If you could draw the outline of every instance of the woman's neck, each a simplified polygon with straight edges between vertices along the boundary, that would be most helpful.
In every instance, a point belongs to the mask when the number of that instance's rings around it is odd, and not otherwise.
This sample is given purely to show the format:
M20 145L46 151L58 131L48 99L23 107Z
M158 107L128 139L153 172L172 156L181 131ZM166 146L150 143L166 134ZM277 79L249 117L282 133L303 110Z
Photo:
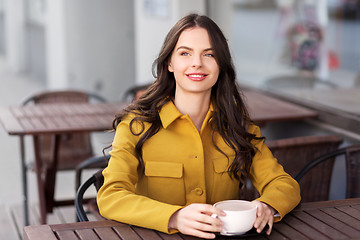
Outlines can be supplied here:
M198 131L200 132L202 125L208 111L210 103L210 93L208 94L189 94L183 95L179 94L175 94L174 104L181 113L185 115L187 114L192 120Z

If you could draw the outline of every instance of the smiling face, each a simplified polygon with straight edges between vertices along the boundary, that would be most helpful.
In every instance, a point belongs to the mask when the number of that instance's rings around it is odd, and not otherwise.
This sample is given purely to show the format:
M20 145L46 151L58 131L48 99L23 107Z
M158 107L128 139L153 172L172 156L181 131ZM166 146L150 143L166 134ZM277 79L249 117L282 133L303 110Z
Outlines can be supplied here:
M205 94L210 96L211 92L211 89L217 81L219 74L219 67L215 58L213 49L211 45L207 30L199 27L195 27L187 29L182 32L172 53L168 68L169 71L174 73L176 84L176 89L175 96L179 94L185 95L190 93L195 94Z

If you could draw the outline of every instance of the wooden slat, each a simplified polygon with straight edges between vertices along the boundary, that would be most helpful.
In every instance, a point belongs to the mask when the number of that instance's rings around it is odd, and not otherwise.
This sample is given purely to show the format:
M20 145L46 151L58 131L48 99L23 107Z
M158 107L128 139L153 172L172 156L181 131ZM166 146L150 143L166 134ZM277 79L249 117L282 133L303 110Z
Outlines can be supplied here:
M156 232L149 229L136 227L136 226L131 227L135 230L138 235L139 233L139 236L143 239L162 240L161 238Z
M0 120L3 126L9 134L15 134L22 131L23 129L22 125L20 123L13 114L10 109L1 107L0 110Z
M36 109L41 110L39 109L33 105L28 105L30 106L26 106L22 108L23 117L32 117L37 116L35 115L39 113L36 110Z
M57 231L56 234L60 240L79 240L79 239L75 233L76 232L65 230L67 231Z
M319 232L312 226L306 225L308 224L301 221L297 218L291 215L286 216L286 224L290 225L293 228L297 230L295 231L301 232L301 233L309 238L311 238L319 240L325 239L329 239L328 237ZM292 239L298 239L293 237L292 237Z
M48 213L47 216L47 223L50 224L60 224L65 223L64 219L61 214L58 208L54 208L53 213ZM33 203L31 209L32 214L36 220L36 224L39 224L40 218L40 207L38 203Z
M178 235L172 234L168 234L160 232L158 233L159 235L162 239L171 240L183 240L183 238L182 238Z
M354 208L360 211L360 204L356 205L352 205L351 204L352 208Z
M24 227L24 236L25 240L32 239L37 239L58 240L53 233L49 225L42 225L38 226L33 226L29 227L29 226Z
M287 238L281 234L275 229L272 229L271 235L267 236L267 239L274 240L286 240Z
M73 206L61 206L63 207L59 207L55 208L57 212L60 216L61 213L62 219L65 221L62 223L67 223L76 222L76 214L75 207Z
M312 227L323 234L324 235L330 238L338 239L339 240L344 239L348 239L348 236L344 236L344 233L337 230L333 228L329 228L329 225L319 220L304 212L300 212L296 214L296 216L297 218L306 223L311 224Z
M60 127L60 124L58 123L59 119L59 117L54 117L50 116L48 117L44 117L43 116L42 121L45 123L47 127L47 129L56 129Z
M302 234L297 231L293 228L289 226L283 222L276 224L272 227L282 235L285 236L290 239L305 240L309 239Z
M96 228L94 229L97 234L101 240L102 239L106 240L113 239L119 239L119 237L112 228L108 227L106 228Z
M347 215L349 214L344 213L339 210L335 208L325 208L321 210L328 214L337 219L352 227L356 229L360 229L360 221L356 221L356 219L351 216Z
M359 236L360 232L356 230L335 218L331 216L320 210L310 210L312 211L307 211L307 213L318 219L335 229L339 231L344 233L344 235L346 235L350 237L354 237Z
M13 220L10 212L9 209L5 208L5 206L1 204L0 207L0 239L13 240L20 240L22 235L22 231L18 231L18 230Z
M85 229L99 227L113 227L122 226L126 226L128 225L119 222L111 221L107 221L103 220L105 221L88 222L84 222L70 223L60 224L50 225L53 230L53 231L66 230Z
M39 131L47 131L49 128L46 123L43 118L28 118L30 123L31 123L32 129L35 129Z
M77 235L78 235L80 239L85 240L98 240L100 239L97 235L93 230L94 229L80 229L75 231Z
M126 239L138 240L142 240L141 239L131 227L127 225L123 225L114 227L115 232L121 237L121 239L127 240Z
M337 207L337 209L359 220L360 220L360 210L357 209L351 206L343 206L341 207Z
M12 215L17 228L18 228L20 233L22 233L22 230L24 226L24 210L22 205L13 205L15 206L10 206L10 211ZM39 223L39 218L34 213L35 210L34 210L32 205L30 205L29 208L29 225L38 225Z
M17 106L19 107L11 107L9 108L15 118L22 117L25 115L22 109L24 108L21 106Z
M300 211L302 211L312 209L326 208L329 207L331 208L341 206L355 206L360 204L360 199L358 198L350 198L352 199L335 200L323 201L315 202L311 202L303 203L293 210L293 212Z
M34 130L34 128L32 124L31 119L26 118L23 118L19 119L19 121L22 126L23 135L24 134L28 134L26 133L30 132Z

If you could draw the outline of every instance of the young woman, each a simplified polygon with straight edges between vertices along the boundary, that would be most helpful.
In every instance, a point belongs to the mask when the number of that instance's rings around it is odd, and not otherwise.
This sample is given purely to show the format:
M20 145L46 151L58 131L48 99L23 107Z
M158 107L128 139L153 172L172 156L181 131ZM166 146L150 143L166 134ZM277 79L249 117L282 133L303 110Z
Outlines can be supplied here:
M203 238L215 238L214 232L220 232L223 224L218 218L211 218L211 214L224 215L222 211L212 206L215 202L238 198L239 192L244 190L246 180L250 179L261 195L256 201L258 205L257 218L254 226L259 233L268 224L269 228L266 234L270 234L274 219L279 220L300 202L300 191L297 182L285 173L264 143L259 129L250 119L236 82L235 73L226 39L217 25L209 17L190 14L179 20L169 32L159 55L154 64L156 71L156 79L144 95L121 112L114 121L113 126L116 132L112 146L110 163L103 173L105 179L104 184L98 193L97 199L100 212L104 217L126 223L158 230L169 233L177 231ZM279 213L279 217L274 218L275 213Z

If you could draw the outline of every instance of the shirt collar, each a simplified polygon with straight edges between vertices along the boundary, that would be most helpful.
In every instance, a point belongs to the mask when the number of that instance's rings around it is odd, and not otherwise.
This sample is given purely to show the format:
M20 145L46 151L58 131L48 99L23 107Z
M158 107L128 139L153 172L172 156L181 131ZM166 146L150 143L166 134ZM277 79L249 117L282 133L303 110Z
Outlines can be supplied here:
M184 115L176 108L176 107L172 101L168 101L170 102L165 103L163 107L161 109L159 113L159 114L163 127L166 128L173 122L177 119ZM208 119L213 111L213 106L211 102L206 118L207 121Z
M172 101L168 101L161 109L159 113L159 114L163 127L166 128L174 121L178 118L182 116L182 115L176 107Z

